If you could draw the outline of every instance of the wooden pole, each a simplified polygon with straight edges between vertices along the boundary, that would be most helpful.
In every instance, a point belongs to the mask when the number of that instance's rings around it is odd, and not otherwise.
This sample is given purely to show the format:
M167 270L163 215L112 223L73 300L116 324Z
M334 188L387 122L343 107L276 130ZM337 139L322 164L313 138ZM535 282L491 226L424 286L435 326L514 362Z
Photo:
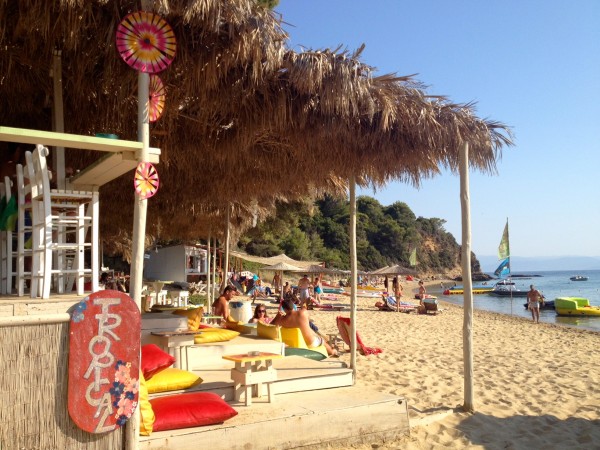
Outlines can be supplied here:
M356 362L357 347L356 328L357 330L356 321L357 285L357 261L356 238L356 205L355 182L354 176L352 176L349 181L350 222L349 226L350 246L351 278L351 334L350 338L351 344L351 359L350 363L353 373L353 383L356 382L357 373Z
M473 317L473 301L471 267L471 235L470 212L469 183L468 156L469 147L466 141L462 146L460 153L459 169L460 173L460 191L462 218L462 275L464 291L463 349L464 369L464 402L463 409L468 412L474 412L473 373L473 346L472 339Z
M213 240L213 262L212 275L211 273L212 278L212 282L213 296L215 295L214 291L216 286L217 286L216 279L217 257L217 245L218 245L216 237Z
M209 231L207 242L207 299L207 307L206 312L211 311L208 309L212 304L212 295L211 288L212 290L211 275L211 236Z
M227 206L226 221L226 234L224 248L224 260L222 272L222 277L223 277L221 285L221 293L227 285L227 276L229 269L229 258L230 236L230 217L231 205L229 202Z
M55 50L53 54L53 66L52 70L53 86L53 102L54 106L53 111L53 129L57 132L64 133L64 116L63 95L61 50ZM65 153L65 148L61 146L56 146L52 155L52 162L56 177L57 189L66 189Z
M141 311L141 295L143 280L143 272L146 222L147 212L147 200L141 198L136 192L135 197L134 208L132 254L132 261L130 275L130 295ZM142 162L148 159L149 139L149 116L148 112L149 94L149 74L138 72L138 140L143 143L143 147L138 157L138 162ZM139 429L140 417L139 412L131 417L127 424L126 431L126 450L137 450L139 439Z

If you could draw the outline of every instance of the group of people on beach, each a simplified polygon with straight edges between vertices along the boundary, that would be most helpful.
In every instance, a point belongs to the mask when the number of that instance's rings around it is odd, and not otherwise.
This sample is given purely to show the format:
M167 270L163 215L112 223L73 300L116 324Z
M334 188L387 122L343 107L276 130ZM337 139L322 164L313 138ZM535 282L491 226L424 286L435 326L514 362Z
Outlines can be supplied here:
M260 322L265 324L278 325L285 328L299 328L308 348L314 348L324 345L327 351L330 356L337 355L336 351L332 348L319 332L318 328L309 318L309 314L306 308L302 306L298 307L291 298L287 298L282 300L276 316L272 318L268 317L267 309L264 304L258 304L255 309L253 316L248 323L255 323ZM212 311L214 315L221 316L225 322L229 316L229 301L234 297L237 292L231 285L224 288L222 295L215 300L212 305Z

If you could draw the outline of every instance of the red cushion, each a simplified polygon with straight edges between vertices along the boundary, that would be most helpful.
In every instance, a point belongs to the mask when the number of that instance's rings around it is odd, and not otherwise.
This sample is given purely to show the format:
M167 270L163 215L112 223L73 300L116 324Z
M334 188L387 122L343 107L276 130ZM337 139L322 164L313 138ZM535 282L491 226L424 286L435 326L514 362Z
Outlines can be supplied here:
M145 379L149 380L152 376L169 367L175 362L175 358L162 350L156 344L148 344L141 347L141 367Z
M224 401L221 397L216 394L207 392L200 392L160 397L150 400L156 419L153 426L153 431L160 431L221 423L233 417L238 414L235 410Z

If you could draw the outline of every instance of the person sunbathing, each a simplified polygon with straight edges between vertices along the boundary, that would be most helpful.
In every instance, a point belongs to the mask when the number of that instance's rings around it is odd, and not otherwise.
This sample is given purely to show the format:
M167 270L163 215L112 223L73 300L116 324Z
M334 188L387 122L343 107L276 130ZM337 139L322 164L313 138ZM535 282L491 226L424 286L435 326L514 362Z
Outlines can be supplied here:
M236 292L232 286L226 286L224 290L222 295L215 300L212 305L212 311L213 315L220 316L226 319L229 315L229 301L232 299Z
M287 328L299 328L308 348L315 348L323 344L325 347L329 356L337 355L337 352L319 335L311 328L308 311L306 309L300 308L298 310L294 310L294 302L290 299L285 299L281 304L283 312L280 310L271 322L272 325L278 325Z
M265 305L260 304L256 306L253 317L249 320L249 323L255 323L260 322L264 324L270 324L272 320L272 318L268 317L267 312Z

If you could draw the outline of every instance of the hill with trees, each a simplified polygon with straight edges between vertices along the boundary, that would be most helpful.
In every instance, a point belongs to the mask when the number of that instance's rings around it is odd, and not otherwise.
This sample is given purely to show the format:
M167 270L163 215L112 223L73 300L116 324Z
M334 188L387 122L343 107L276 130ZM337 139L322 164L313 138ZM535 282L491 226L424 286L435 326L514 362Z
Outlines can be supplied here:
M418 263L416 270L421 274L442 274L454 277L460 273L460 247L453 236L444 229L445 220L438 218L417 217L405 202L397 202L385 207L372 197L360 196L357 200L357 253L359 269L369 271L388 265L399 264L409 268L410 253L416 247ZM350 210L348 201L327 196L318 200L279 204L275 215L248 231L239 238L238 247L250 254L260 256L273 256L283 252L294 259L324 261L328 267L349 269L349 224ZM472 273L480 273L480 264L472 253Z

